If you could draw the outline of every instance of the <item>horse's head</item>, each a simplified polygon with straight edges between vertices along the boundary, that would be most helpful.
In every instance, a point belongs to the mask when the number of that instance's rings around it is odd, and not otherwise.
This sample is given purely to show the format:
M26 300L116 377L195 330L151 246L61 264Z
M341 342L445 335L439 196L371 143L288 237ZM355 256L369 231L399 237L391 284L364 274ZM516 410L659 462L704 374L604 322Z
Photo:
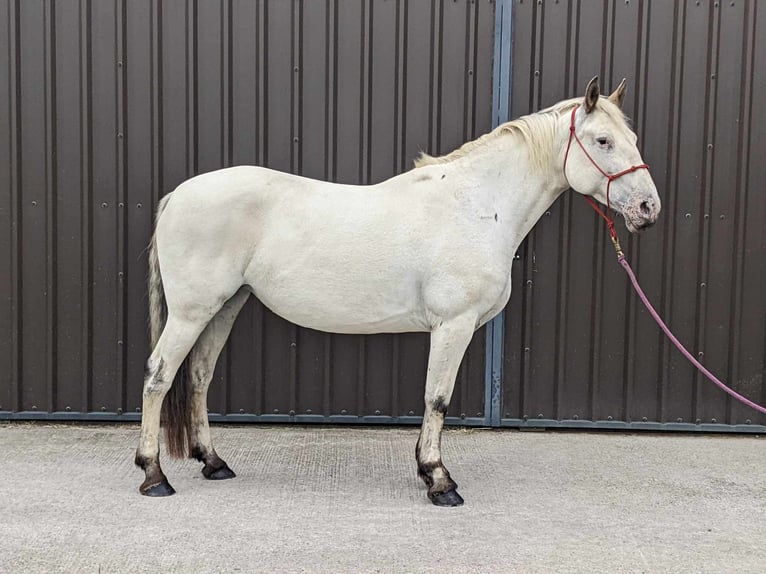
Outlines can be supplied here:
M625 79L608 98L601 97L597 76L589 82L582 105L575 108L567 118L569 125L567 146L564 164L564 174L570 186L577 191L611 207L623 215L629 232L637 232L654 224L659 216L661 204L656 187L636 145L637 137L626 121L621 108L625 92Z

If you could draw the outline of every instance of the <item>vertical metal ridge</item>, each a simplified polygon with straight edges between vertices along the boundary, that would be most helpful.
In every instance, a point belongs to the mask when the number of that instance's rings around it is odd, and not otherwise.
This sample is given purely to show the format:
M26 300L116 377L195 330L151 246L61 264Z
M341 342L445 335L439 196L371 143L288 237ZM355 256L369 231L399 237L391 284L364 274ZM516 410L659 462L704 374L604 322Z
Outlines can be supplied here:
M523 283L524 291L522 295L522 335L523 349L521 363L521 388L519 409L522 416L526 416L526 409L532 383L531 378L531 342L534 328L533 317L534 300L533 279L535 246L534 235L530 234L524 242L524 268Z
M532 11L530 61L530 67L532 71L537 70L537 65L539 60L539 56L536 48L537 44L537 39L539 27L539 18L537 5L533 3ZM531 80L529 89L527 111L530 113L536 109L535 100L536 91L535 86L536 81Z
M635 358L637 354L638 324L638 300L628 281L624 284L625 298L625 307L627 311L627 319L625 323L625 346L626 351L623 357L623 398L622 405L623 419L630 420L635 386ZM637 19L640 25L636 35L635 77L643 78L642 68L648 57L648 50L644 49L647 44L644 40L648 32L648 11L643 11L643 3L639 2ZM638 81L633 93L634 107L636 111L634 119L635 130L640 139L645 132L646 119L645 114L641 113L642 108L641 103L645 103L647 99L643 88L644 82ZM638 242L630 235L628 249L635 267L640 267L640 251ZM605 92L611 94L611 89L621 79L610 74L611 86Z
M531 82L533 90L529 112L533 113L537 111L541 108L541 88L543 69L544 55L545 19L545 6L542 2L538 2L535 6L534 11L534 31L533 36L534 48L532 49L533 59L534 81ZM534 233L530 233L528 241L533 238Z
M463 412L464 406L468 404L468 391L470 387L469 378L470 364L471 360L470 353L466 352L462 358L459 372L460 382L460 409L456 410L456 402L454 399L454 394L452 400L448 407L451 407L451 416L460 416ZM488 416L490 413L490 404L485 404L484 410L484 414Z
M80 0L80 80L81 118L85 118L81 127L81 167L82 187L81 191L84 196L81 201L82 211L82 287L82 307L84 316L82 324L86 330L83 336L81 403L83 411L91 410L92 381L93 377L93 352L92 339L93 317L93 293L92 220L92 199L93 195L92 182L92 129L93 125L92 108L91 22L91 0Z
M558 247L558 281L556 287L556 316L555 351L553 371L554 375L554 383L553 416L557 418L562 417L561 406L561 398L566 384L567 346L567 318L569 311L569 300L567 295L570 284L570 248L572 228L573 204L571 193L566 193L560 198L561 205L560 236L562 240ZM567 22L565 42L565 61L569 63L572 59L572 53L577 51L572 48L572 39L571 18L572 8L570 3L567 7ZM570 74L570 68L566 67L565 72L564 86L568 85L568 78Z
M535 305L534 286L536 234L533 230L524 241L524 269L523 282L524 290L522 302L522 336L523 348L521 365L522 371L522 380L520 398L520 412L524 418L530 414L525 412L528 407L528 400L533 382L531 378L532 364L531 354L536 351L532 346L534 331L534 309ZM530 84L530 113L538 110L540 106L541 94L540 83L543 46L544 11L541 4L535 4L533 10L532 59L532 67L535 72L540 72Z
M47 326L46 357L47 408L49 412L56 411L57 379L57 343L58 335L57 312L57 179L56 144L57 133L56 126L56 42L55 27L55 2L46 3L44 12L45 26L44 40L45 74L45 84L43 88L45 95L45 133L46 229L46 288L47 292L46 305Z
M513 63L512 59L513 21L511 0L497 0L495 4L495 20L494 31L495 35L493 69L494 82L492 97L492 129L510 120L511 111L510 107L512 84ZM475 47L478 51L478 41ZM478 38L477 32L474 38ZM478 26L478 17L476 25Z
M475 138L475 134L476 60L477 43L476 38L478 15L478 3L474 2L472 3L466 2L465 60L464 91L463 122L463 141L468 141Z
M264 327L264 306L260 301L256 300L252 303L254 306L254 311L252 315L252 330L254 334L254 359L256 364L255 375L255 397L254 412L258 414L264 414L266 402L265 401L265 364L263 351L265 346Z
M469 124L469 102L472 95L470 89L469 73L472 74L471 49L471 42L472 38L471 33L472 30L471 21L472 12L470 2L466 1L465 6L465 17L463 47L463 65L464 69L463 76L462 120L461 133L461 141L465 142L470 139Z
M222 45L221 56L221 99L222 103L221 116L221 135L223 152L222 159L224 167L230 167L233 163L233 92L232 88L233 80L233 17L232 0L223 0L221 7L221 19L222 23L221 32Z
M512 83L512 43L513 29L512 4L510 0L499 0L495 3L494 26L494 42L492 106L491 113L491 125L493 129L509 120ZM503 371L503 352L505 348L505 330L504 319L504 309L485 326L486 331L484 359L485 363L485 381L484 408L485 420L492 425L499 426L503 417L502 408L503 391L502 387ZM478 15L473 23L476 29L474 36L474 68L473 89L476 90L477 80L476 66L477 58L475 54L478 49ZM475 132L475 114L473 120L473 131ZM466 405L467 395L462 400ZM521 391L518 396L524 397Z
M163 64L162 23L162 5L161 0L153 0L150 18L151 34L151 52L150 71L151 77L150 92L151 102L150 106L152 149L151 160L152 182L152 205L154 209L163 193L164 187L164 180L162 167L164 158L163 147L163 116L162 112L163 92ZM152 219L153 221L154 210L152 210Z
M298 109L299 105L297 96L298 76L301 72L297 64L297 55L300 50L296 46L300 32L296 33L297 21L296 15L297 5L300 0L291 0L291 10L290 15L291 23L290 32L291 36L290 41L290 61L293 68L293 72L290 77L290 99L291 103L290 124L290 137L291 141L290 152L290 169L291 173L299 173L297 163L298 129Z
M358 155L357 159L358 163L357 184L364 184L363 176L364 156L364 135L367 131L364 129L365 89L364 73L365 67L365 40L366 36L365 31L365 18L368 7L367 0L360 0L361 6L360 27L361 39L360 43L359 66L360 71L359 78L359 134L358 138L359 144Z
M729 329L733 343L729 346L727 360L729 365L728 378L731 387L736 388L739 378L739 367L743 356L740 348L741 336L741 323L745 281L745 240L747 228L748 185L750 170L749 153L751 138L751 124L753 116L753 75L755 68L756 9L753 3L746 3L744 10L742 43L741 50L743 64L740 81L742 86L739 104L741 120L739 124L737 143L736 189L734 211L734 231L735 241L732 247L732 257L734 264L732 297L730 312ZM734 410L737 405L727 395L727 423L734 424Z
M268 67L266 63L266 59L268 40L268 5L266 0L258 0L257 12L261 17L256 20L256 44L258 53L256 58L256 162L262 166L267 166L269 162L267 145L269 124L268 119Z
M374 0L370 0L367 6L368 11L367 30L363 44L366 55L366 64L365 71L363 75L366 93L362 98L366 105L364 120L365 137L362 139L365 156L365 173L363 182L366 184L372 183L372 155L373 151L372 146L372 133L374 106L373 77L373 64L374 13L373 4Z
M301 106L302 71L302 52L301 48L302 38L302 0L292 0L290 16L291 24L290 52L291 56L290 61L294 71L291 75L291 99L290 132L292 143L290 149L290 164L292 173L301 173L300 149L302 144ZM289 328L290 346L289 362L290 406L291 411L298 412L298 370L300 335L300 330L296 325L291 323Z
M649 81L649 33L652 11L652 4L647 2L645 10L643 0L640 6L640 12L643 16L642 21L642 32L644 39L642 43L643 51L643 59L638 65L638 69L642 69L643 73L639 76L639 81L642 87L648 86ZM640 101L641 105L636 105L637 112L642 118L642 130L644 133L646 129L647 107L648 97L643 97Z
M392 173L397 174L405 170L405 150L406 146L405 137L406 124L404 119L406 96L406 63L407 27L407 5L402 6L403 0L396 0L395 19L395 53L394 60L395 64L394 85L394 130L392 162Z
M289 395L289 407L291 411L298 412L298 363L299 329L294 323L289 323L289 338L290 342L289 355L289 372L288 370L290 394Z
M602 307L600 303L603 297L604 287L604 242L599 218L594 215L592 219L592 224L595 228L596 247L594 250L592 267L594 271L591 290L593 294L593 300L597 303L592 306L591 319L592 323L591 342L591 355L589 363L589 417L592 421L596 417L597 403L597 397L601 384L601 365L602 329Z
M338 0L333 0L333 62L332 66L333 74L332 99L332 135L332 181L337 181L338 159L338 98L338 48L339 44L338 31L338 23L339 13Z
M325 13L325 65L326 69L325 84L325 107L324 138L325 150L324 179L328 181L336 181L337 163L336 159L337 151L337 88L337 21L338 13L337 0L326 0Z
M649 10L644 10L644 5L643 0L639 0L637 19L639 23L639 29L636 36L636 52L634 65L636 73L636 78L644 79L647 74L648 49L646 49L647 43ZM641 118L639 123L634 116L634 121L637 129L639 137L645 132L645 125L646 121L641 102L646 100L645 92L646 81L639 80L634 91L633 101L634 101L635 116ZM616 87L621 79L620 77L612 77L612 88ZM607 93L612 93L610 88Z
M569 48L567 62L569 64L565 72L565 79L564 86L571 91L566 95L570 96L576 93L577 70L579 69L579 49L571 49L572 45L579 47L579 19L581 4L579 0L574 5L570 2L567 6L567 19L569 23L567 30L567 36L566 41Z
M431 7L431 52L430 56L431 68L429 87L429 101L431 105L430 110L428 131L429 153L438 155L442 152L440 139L441 133L441 128L440 124L442 93L441 85L442 73L443 11L442 0L432 0Z
M369 184L371 175L370 146L372 111L372 89L371 85L372 79L371 73L372 57L372 0L362 0L360 26L361 36L359 62L360 69L359 102L359 129L358 184Z
M198 173L198 155L199 151L198 140L198 60L197 54L198 12L198 0L191 0L186 7L186 19L185 23L186 43L186 99L187 123L186 128L187 134L186 149L186 177L192 177Z
M331 392L332 388L332 355L333 357L332 334L327 333L324 338L323 359L324 357L323 372L323 378L322 383L323 391L322 395L323 399L323 412L327 415L331 414L332 404L332 396Z
M685 57L683 46L685 35L685 5L676 3L673 10L674 19L671 61L671 89L669 106L672 125L668 133L669 137L667 146L668 166L664 187L668 190L677 190L680 176L678 167L681 153L681 138L676 136L680 129L681 114L680 112L683 95L683 72ZM672 291L674 280L674 258L676 239L675 217L665 217L663 229L663 269L661 306L665 320L671 325L672 311ZM663 337L660 349L658 403L657 420L664 421L667 415L667 394L669 389L670 369L670 358L673 351L669 340ZM665 211L671 215L675 214L677 206L677 193L669 193L666 200Z
M362 335L357 335L358 347L358 370L357 393L357 412L359 416L365 415L366 399L366 337Z
M407 105L406 105L408 89L408 71L409 67L407 59L409 39L409 4L408 0L404 0L404 6L400 30L402 44L401 49L401 74L402 76L400 85L401 95L400 126L401 145L400 149L401 157L401 171L406 171L409 166L406 149L407 149Z
M566 365L566 350L568 301L566 295L569 287L570 275L570 260L568 247L571 237L571 228L572 208L570 198L571 194L567 194L560 200L563 201L559 232L562 239L558 248L557 258L558 263L555 307L556 305L555 350L553 372L554 372L553 399L553 418L561 418L560 399L565 385Z
M233 79L232 75L233 65L233 37L232 0L222 0L220 7L221 24L220 29L221 48L220 67L220 90L221 100L220 119L221 157L222 167L230 167L233 162L233 100L232 87ZM220 412L226 413L236 411L231 403L232 359L232 346L227 343L219 357L223 374L221 385L222 406Z
M292 76L292 113L291 117L293 142L291 149L291 168L294 173L302 174L303 170L303 112L303 51L302 47L303 41L303 0L293 0L292 21L292 57L291 61L296 72Z
M591 219L595 228L594 236L596 245L594 253L592 288L593 300L597 303L592 306L592 320L593 328L591 338L590 378L589 419L596 419L599 415L597 397L602 386L601 357L601 351L603 344L604 316L601 303L604 299L606 278L604 253L606 244L606 232L600 220L596 214L592 214ZM604 0L603 6L601 48L603 54L607 55L611 32L609 14L610 16L608 0ZM607 62L603 61L600 64L599 74L603 77ZM586 73L589 77L592 72ZM580 33L578 28L578 38Z
M624 289L624 306L627 312L627 316L624 325L624 334L625 340L624 347L625 351L622 358L623 364L622 402L621 407L623 420L629 420L631 411L632 397L635 386L635 367L634 360L636 356L635 342L637 337L637 319L638 313L637 302L630 285L626 282ZM639 265L638 246L636 242L631 243L631 258L634 262L634 266Z
M392 342L391 371L391 390L390 397L391 403L389 415L393 416L397 416L401 414L399 407L399 383L400 361L400 338L395 335L390 335Z
M599 75L603 79L602 84L611 78L612 73L614 46L615 37L614 32L616 15L616 11L609 0L604 0L603 22L602 29L602 60L600 64Z
M21 137L22 133L20 85L20 0L9 0L8 6L9 14L9 35L8 40L10 60L9 81L10 111L10 173L11 215L12 227L11 232L12 308L12 358L11 381L12 390L11 409L17 411L22 409L23 372L23 325L22 306L23 291L21 267L22 254L20 237L22 232L21 199L22 174L21 167Z
M125 213L127 181L127 137L127 86L125 61L127 52L127 4L125 0L117 0L116 20L115 24L116 36L116 90L117 104L116 108L118 136L116 140L117 151L116 155L117 213L117 261L118 277L116 282L118 307L117 312L117 365L116 369L119 393L119 406L127 411L127 346L126 342L128 329L126 318L127 317L128 295L126 287L126 255L128 247L127 227Z
M640 83L644 86L648 86L650 79L649 80L650 42L649 33L652 14L652 3L646 3L646 9L642 11L644 15L643 24L643 32L645 40L643 43L644 48L643 73L640 77ZM654 395L655 403L655 413L652 417L653 420L659 420L658 416L660 407L662 379L661 375L662 361L662 351L663 343L666 338L659 328L656 332L657 342L657 357L655 381ZM648 119L648 114L647 110L649 98L646 95L647 90L643 90L645 94L636 108L642 119L642 133L646 133L646 127ZM662 306L664 293L661 289L659 305L661 309ZM661 256L661 261L665 261L666 254L664 244L663 245L663 252ZM664 264L660 267L661 271L661 275L664 274L665 268ZM666 223L669 218L665 217L666 221L662 228L666 229ZM635 305L639 303L634 297ZM660 278L660 285L662 285L662 278ZM667 156L669 159L670 155L668 152ZM642 1L642 10L644 5Z
M700 238L700 248L697 267L697 314L695 330L695 349L700 358L704 357L707 327L707 288L703 289L700 284L709 282L710 264L710 248L711 234L709 216L712 204L712 191L713 185L716 129L715 116L717 105L717 81L715 77L717 72L720 37L720 11L717 3L709 8L708 35L708 47L706 71L708 79L705 106L704 133L708 153L703 157L702 170L702 185L703 193L700 204L700 220L698 231ZM694 369L693 376L693 390L694 402L692 406L692 418L699 418L699 414L704 386L702 374Z
M553 370L554 374L552 416L559 419L562 415L561 408L561 398L566 384L567 346L567 318L569 306L567 294L570 284L570 247L572 228L573 207L570 193L566 193L559 199L562 214L559 224L559 235L561 239L558 248L557 258L558 262L557 269L556 299L555 303L556 309L555 315L556 325L554 337L554 361ZM572 49L571 42L571 27L567 25L567 34L565 40L565 61L570 62ZM571 6L567 6L567 18L571 13ZM567 68L565 75L570 74ZM564 85L568 84L565 79Z

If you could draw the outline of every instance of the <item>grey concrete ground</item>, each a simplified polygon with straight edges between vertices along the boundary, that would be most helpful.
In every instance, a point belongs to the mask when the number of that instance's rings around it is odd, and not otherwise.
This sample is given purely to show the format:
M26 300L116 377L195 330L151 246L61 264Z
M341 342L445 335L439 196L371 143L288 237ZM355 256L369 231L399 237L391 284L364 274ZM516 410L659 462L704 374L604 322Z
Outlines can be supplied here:
M432 507L415 473L413 457L417 428L214 427L217 448L239 477L216 483L202 479L197 462L164 460L164 468L178 493L167 499L142 498L136 491L143 474L131 464L139 429L135 426L57 426L0 423L0 572L134 573L139 572L665 572L745 573L766 571L766 438L726 436L524 433L515 431L453 430L445 432L444 457L467 502L462 508L447 509Z

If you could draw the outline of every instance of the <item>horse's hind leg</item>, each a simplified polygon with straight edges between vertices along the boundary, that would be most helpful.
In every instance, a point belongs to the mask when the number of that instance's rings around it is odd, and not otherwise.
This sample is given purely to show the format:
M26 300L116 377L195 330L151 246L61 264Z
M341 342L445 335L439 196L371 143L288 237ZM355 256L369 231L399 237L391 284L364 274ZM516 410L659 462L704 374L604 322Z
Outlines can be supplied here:
M228 300L209 323L190 352L189 361L192 394L191 401L191 435L190 440L191 456L204 463L202 472L206 479L224 479L236 477L234 473L218 455L213 447L209 429L207 407L207 392L212 379L217 359L230 333L235 320L249 296L248 288L242 287L232 298Z
M416 450L418 473L429 488L428 497L437 506L457 506L463 504L463 499L457 492L457 485L451 478L441 459L441 435L446 411L450 402L459 365L473 334L476 324L475 316L464 316L457 319L446 321L432 331L425 394L425 410L422 427Z
M159 340L148 361L145 375L143 395L141 435L135 459L135 464L145 471L145 479L139 489L142 494L150 496L167 496L175 493L161 469L159 461L159 447L160 413L165 396L172 385L176 373L208 321L187 321L170 314Z

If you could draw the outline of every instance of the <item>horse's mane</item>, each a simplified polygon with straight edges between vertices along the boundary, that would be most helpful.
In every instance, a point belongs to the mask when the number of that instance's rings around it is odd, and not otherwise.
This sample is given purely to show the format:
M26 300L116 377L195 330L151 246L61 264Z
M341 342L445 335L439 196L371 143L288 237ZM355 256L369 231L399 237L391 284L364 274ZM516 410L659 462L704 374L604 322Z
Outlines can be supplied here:
M529 151L529 159L535 167L543 168L548 165L554 152L554 144L556 140L556 125L561 116L570 112L577 105L582 103L582 98L572 98L558 103L541 111L515 119L500 125L490 132L474 140L467 142L457 149L443 156L433 157L423 152L414 162L414 168L430 165L450 163L469 154L473 151L506 134L518 134L527 143ZM610 103L599 108L608 113L612 119L627 122L626 118L619 107ZM600 103L609 100L603 95Z

